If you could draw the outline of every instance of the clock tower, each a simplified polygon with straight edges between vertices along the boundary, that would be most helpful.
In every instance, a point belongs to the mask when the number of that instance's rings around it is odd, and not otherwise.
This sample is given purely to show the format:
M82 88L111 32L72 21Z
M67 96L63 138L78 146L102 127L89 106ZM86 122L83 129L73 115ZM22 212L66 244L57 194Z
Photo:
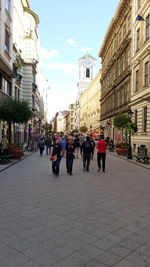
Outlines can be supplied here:
M80 96L83 92L89 86L93 79L94 74L94 70L96 59L90 55L88 54L86 54L86 55L80 58L79 61L79 82L77 83L78 89L78 96Z
M94 76L94 68L96 64L96 59L90 55L88 54L86 54L86 55L80 58L79 61L79 80L77 84L78 90L76 102L75 109L75 117L76 115L75 122L75 128L79 130L80 128L80 97L84 91L84 90L88 88L88 87L92 81Z

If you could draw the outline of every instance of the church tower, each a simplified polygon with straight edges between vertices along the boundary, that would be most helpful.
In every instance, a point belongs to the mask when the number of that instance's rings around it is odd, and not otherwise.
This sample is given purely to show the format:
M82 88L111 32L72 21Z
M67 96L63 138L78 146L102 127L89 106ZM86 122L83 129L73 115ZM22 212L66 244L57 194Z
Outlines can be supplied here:
M91 83L94 77L94 68L96 64L96 59L90 55L88 54L86 54L86 55L80 58L79 61L79 80L77 84L78 90L76 102L75 107L75 128L79 130L80 128L80 97L84 91L84 90L88 88L88 87Z
M86 54L86 55L80 58L79 61L79 82L77 83L78 89L78 96L80 96L83 92L86 88L87 89L91 82L92 82L94 74L94 70L96 59L90 55L88 54Z

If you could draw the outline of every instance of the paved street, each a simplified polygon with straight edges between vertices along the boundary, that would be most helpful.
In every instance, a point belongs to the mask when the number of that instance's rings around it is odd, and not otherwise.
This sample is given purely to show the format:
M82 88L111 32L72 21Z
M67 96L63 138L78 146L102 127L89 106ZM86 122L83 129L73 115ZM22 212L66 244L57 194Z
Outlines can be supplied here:
M82 172L82 163L80 159L76 160L74 166L74 176L66 176L65 163L64 159L61 164L61 173L60 177L54 177L51 172L51 164L45 154L41 159L39 153L35 153L22 161L0 173L0 267L32 267L47 266L58 267L103 267L107 266L126 267L150 266L150 171L108 154L106 173L96 173L97 168L96 163L92 161L90 173L86 173Z

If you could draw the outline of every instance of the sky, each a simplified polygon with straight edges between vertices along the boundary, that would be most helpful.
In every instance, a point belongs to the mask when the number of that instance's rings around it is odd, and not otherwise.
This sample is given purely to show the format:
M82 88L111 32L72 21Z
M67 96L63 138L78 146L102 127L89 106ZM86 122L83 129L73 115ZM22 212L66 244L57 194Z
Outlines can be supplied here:
M48 98L49 120L56 114L54 113L64 110L68 110L71 103L75 103L77 92L77 85L79 73L78 68L78 59L87 53L87 52L97 59L95 70L95 75L101 67L100 60L98 53L102 44L109 25L118 5L121 0L56 0L31 0L32 8L38 15L40 20L39 29L41 49L40 56L41 54L41 64L44 74L48 78L49 88Z

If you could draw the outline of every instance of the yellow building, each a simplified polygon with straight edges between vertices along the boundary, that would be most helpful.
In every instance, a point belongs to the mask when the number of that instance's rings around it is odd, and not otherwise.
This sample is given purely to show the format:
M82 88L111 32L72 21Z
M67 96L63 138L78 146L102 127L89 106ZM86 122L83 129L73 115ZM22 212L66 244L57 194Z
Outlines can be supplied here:
M133 120L137 123L138 129L137 133L132 137L133 151L141 144L145 144L150 152L150 1L140 0L142 1L133 0L133 11L132 9L133 17L133 43L132 60L133 58L132 65L132 79L131 102L131 106L133 113ZM138 20L136 19L139 14L145 20Z
M80 126L85 126L89 129L87 130L90 131L95 130L100 128L100 106L101 88L100 83L101 75L101 71L100 71L95 78L91 83L89 87L84 91L80 97Z
M104 42L100 50L99 55L102 60L101 95L101 122L104 129L104 134L112 139L117 142L121 141L123 137L122 132L117 129L113 127L113 119L115 115L122 112L126 113L130 108L129 106L130 102L131 80L131 60L132 38L131 24L132 22L132 0L121 0L119 4L115 14L110 24L104 40Z

